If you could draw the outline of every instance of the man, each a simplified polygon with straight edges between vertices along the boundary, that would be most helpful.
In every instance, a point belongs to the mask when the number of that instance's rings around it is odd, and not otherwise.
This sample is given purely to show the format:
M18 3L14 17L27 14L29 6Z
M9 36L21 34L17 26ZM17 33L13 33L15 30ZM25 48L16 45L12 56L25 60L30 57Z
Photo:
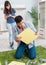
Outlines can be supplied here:
M18 38L17 35L23 31L25 29L29 27L35 32L36 35L37 33L35 29L33 24L32 23L30 24L26 22L23 22L23 20L22 16L18 15L20 16L16 16L15 20L16 22L16 26L14 32L15 30L15 41L19 43L19 45L16 51L15 57L18 59L20 59L23 55L26 49L27 54L30 59L35 59L36 57L36 51L34 43L34 40L33 42L29 44L25 44L25 43L21 41L21 37ZM28 36L28 35L27 34L27 36Z

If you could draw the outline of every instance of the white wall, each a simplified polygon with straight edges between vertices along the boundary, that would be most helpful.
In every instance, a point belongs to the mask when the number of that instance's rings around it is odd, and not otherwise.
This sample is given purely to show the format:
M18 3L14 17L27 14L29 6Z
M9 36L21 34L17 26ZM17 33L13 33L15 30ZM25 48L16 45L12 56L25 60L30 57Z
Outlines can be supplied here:
M24 20L28 21L32 21L32 19L28 13L27 11L32 9L31 8L38 5L38 0L9 0L11 3L12 7L17 8L15 7L20 7L25 6L23 7L27 9L23 10L16 10L17 14L18 15L22 15L24 19ZM0 17L1 15L0 20L2 22L0 22L2 30L6 29L6 23L3 16L3 12L4 11L0 10ZM5 0L1 1L3 0L0 0L0 6L3 7L4 3Z
M12 6L16 7L16 5L24 5L26 7L26 9L25 11L24 14L22 15L26 20L29 20L32 21L32 18L30 18L29 14L27 13L28 10L31 10L31 8L38 5L38 0L10 0L11 3L12 3ZM15 3L13 4L13 3ZM15 5L14 5L15 4ZM24 16L23 15L24 15Z
M36 6L38 9L37 4L38 6L38 0L26 0L26 16L25 15L26 19L27 20L32 21L32 18L31 17L27 12L28 11L30 10L31 12L32 7Z

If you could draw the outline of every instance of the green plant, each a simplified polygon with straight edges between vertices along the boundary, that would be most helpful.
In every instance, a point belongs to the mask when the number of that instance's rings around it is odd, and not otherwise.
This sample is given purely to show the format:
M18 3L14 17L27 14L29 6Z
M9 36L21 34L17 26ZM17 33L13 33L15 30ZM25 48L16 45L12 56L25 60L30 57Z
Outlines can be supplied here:
M38 12L36 7L32 7L31 11L28 11L28 12L31 16L33 19L33 23L36 28L38 25Z

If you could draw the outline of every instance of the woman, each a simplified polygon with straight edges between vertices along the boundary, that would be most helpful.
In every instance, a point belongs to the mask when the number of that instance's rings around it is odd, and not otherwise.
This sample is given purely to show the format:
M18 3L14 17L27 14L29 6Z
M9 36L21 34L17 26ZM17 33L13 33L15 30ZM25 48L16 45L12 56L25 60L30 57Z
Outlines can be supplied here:
M4 8L4 17L7 21L7 25L9 33L9 40L10 46L13 50L14 40L14 38L13 29L15 25L15 20L14 19L16 16L16 12L11 6L10 2L9 1L5 1Z

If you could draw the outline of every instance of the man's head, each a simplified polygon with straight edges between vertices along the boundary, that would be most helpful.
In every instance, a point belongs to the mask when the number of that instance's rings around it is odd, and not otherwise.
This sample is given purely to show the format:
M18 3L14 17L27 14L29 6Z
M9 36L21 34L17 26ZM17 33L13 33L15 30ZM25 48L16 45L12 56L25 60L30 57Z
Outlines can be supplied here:
M24 23L23 22L23 17L19 15L17 16L16 16L15 20L18 27L21 28L22 28Z

